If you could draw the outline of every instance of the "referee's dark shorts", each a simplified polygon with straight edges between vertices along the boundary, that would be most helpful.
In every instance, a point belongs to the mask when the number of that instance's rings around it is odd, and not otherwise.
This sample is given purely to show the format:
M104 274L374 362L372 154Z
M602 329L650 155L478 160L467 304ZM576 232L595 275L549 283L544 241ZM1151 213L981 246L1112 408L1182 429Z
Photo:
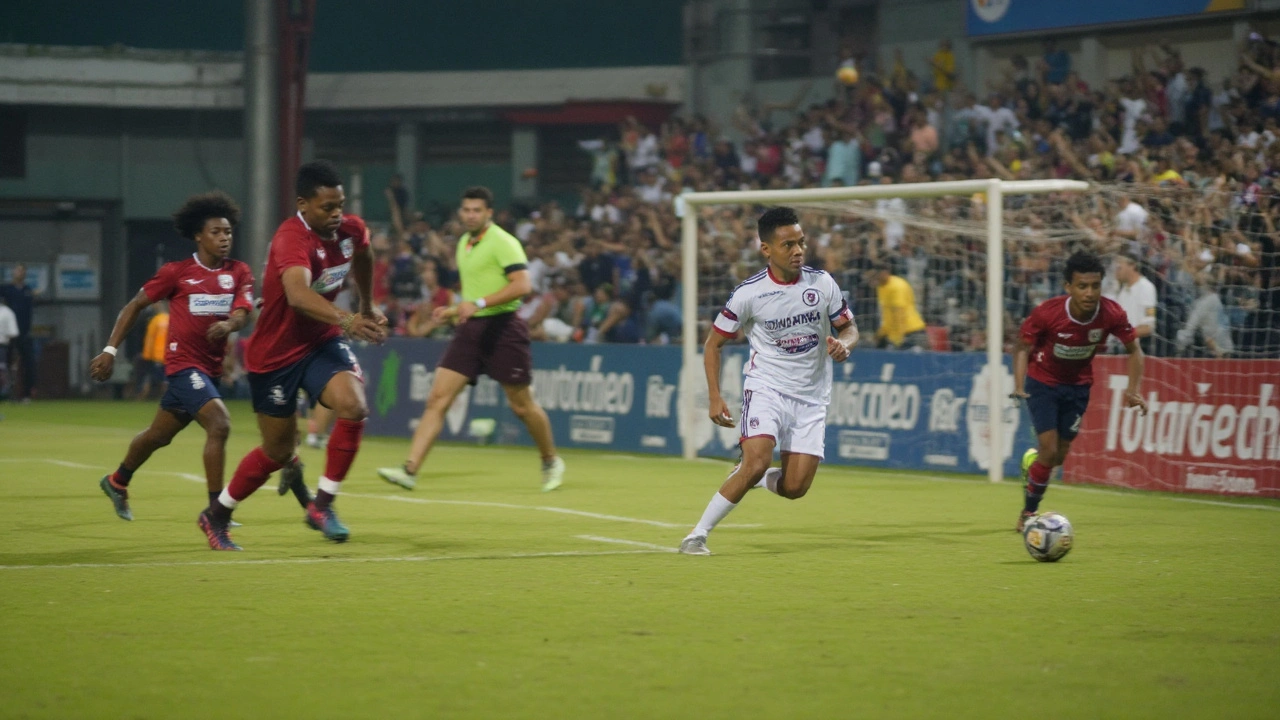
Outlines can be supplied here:
M470 384L474 385L479 375L484 374L503 385L519 386L530 384L532 379L531 343L527 324L514 311L486 316L474 316L458 327L438 366L457 372L467 377Z

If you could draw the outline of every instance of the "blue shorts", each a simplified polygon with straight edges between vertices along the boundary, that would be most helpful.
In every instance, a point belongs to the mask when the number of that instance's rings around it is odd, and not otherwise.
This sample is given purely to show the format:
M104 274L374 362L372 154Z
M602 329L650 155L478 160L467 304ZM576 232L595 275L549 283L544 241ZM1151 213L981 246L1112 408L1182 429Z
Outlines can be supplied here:
M1074 439L1079 431L1081 422L1088 405L1090 394L1090 385L1049 385L1026 376L1024 387L1029 396L1027 403L1032 419L1033 426L1037 435L1052 430L1057 430L1061 439L1070 441Z
M320 346L298 362L267 373L248 373L253 408L255 412L273 417L291 417L297 412L296 396L300 388L304 390L315 405L332 376L342 372L352 372L363 381L363 373L348 341L342 338L333 338Z
M217 381L199 369L187 368L167 377L168 387L160 402L160 407L169 411L188 415L194 417L206 403L221 398Z

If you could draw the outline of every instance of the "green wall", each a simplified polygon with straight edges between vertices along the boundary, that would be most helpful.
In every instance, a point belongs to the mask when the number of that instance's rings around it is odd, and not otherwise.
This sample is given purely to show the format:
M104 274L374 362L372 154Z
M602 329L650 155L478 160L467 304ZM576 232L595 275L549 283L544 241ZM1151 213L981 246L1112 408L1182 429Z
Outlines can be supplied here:
M319 72L464 70L675 65L682 63L682 0L470 0L465 3L434 0L318 0L310 69ZM0 16L0 42L46 45L124 46L153 49L238 51L243 48L244 0L123 0L111 3L82 0L4 0Z

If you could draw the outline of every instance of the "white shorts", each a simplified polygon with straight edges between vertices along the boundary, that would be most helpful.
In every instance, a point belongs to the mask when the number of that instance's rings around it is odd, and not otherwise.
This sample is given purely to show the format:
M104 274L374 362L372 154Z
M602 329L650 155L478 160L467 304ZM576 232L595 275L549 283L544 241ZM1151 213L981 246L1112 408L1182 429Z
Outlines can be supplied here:
M773 438L776 446L780 452L805 454L823 458L825 446L825 426L826 406L806 402L767 389L743 390L743 407L740 425L742 441L752 437L767 436Z

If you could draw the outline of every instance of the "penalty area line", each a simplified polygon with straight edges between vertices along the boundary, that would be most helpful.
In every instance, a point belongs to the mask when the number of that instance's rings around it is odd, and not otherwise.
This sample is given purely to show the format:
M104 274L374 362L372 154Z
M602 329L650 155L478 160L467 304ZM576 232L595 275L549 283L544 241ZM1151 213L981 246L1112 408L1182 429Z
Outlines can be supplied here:
M408 563L479 560L513 560L530 559L617 556L621 555L654 554L671 550L654 545L650 547L631 550L536 552L532 553L501 553L442 556L418 556L351 558L328 557L320 558L287 558L217 561L188 561L121 563L91 563L0 565L0 571L55 569L104 569L230 566L293 565L307 565L337 563Z
M576 538L586 540L598 542L631 546L649 549L657 552L674 553L679 552L677 548L637 541L599 536L591 535L577 535Z

